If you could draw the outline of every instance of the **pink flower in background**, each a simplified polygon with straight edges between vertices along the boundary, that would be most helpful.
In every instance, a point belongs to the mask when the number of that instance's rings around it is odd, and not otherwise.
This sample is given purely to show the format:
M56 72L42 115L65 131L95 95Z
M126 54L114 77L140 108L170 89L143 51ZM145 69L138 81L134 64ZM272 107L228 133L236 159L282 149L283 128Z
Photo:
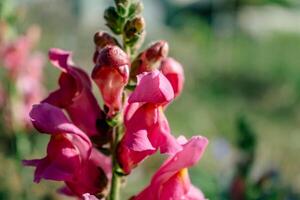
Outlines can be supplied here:
M208 143L208 140L205 138L200 136L196 136L187 141L181 137L178 141L183 145L183 149L174 155L170 156L154 175L151 180L151 183L143 191L133 198L133 200L164 200L168 199L179 200L183 199L188 200L204 200L205 198L201 191L192 185L189 178L187 168L194 166L201 158Z
M122 106L122 95L124 87L128 83L130 62L128 55L121 49L117 46L112 46L110 45L105 47L100 51L98 56L96 60L96 64L94 68L92 73L92 77L99 89L102 95L105 104L109 109L108 115L111 117L117 112L121 110Z
M40 36L40 29L36 26L32 26L27 30L26 34L20 37L14 41L6 44L4 40L0 48L0 57L3 65L7 70L7 78L10 83L8 83L13 93L11 91L7 91L10 95L8 102L10 107L9 109L11 120L15 127L20 128L26 128L32 126L28 115L32 105L39 102L42 97L44 92L44 88L42 84L43 78L43 68L45 63L44 56L40 53L36 52L32 52L33 48L39 40Z
M14 42L7 45L1 50L0 55L1 58L4 66L9 72L12 77L15 77L22 68L23 64L26 60L31 50L31 47L30 40L25 36L19 38L15 41Z
M31 127L31 122L29 117L29 113L32 107L32 105L37 103L41 100L44 93L44 88L42 84L43 78L43 69L45 61L43 55L38 53L30 55L16 79L16 84L15 86L19 95L17 96L21 98L21 100L15 102L12 108L12 111L15 122L19 124L20 126L24 125L27 127Z
M30 114L34 127L42 133L50 134L51 138L48 144L46 157L34 160L25 160L23 164L36 167L34 181L38 182L42 179L46 179L62 181L71 181L75 175L89 159L92 149L92 145L88 137L78 128L70 122L59 108L46 103L42 103L34 106Z
M73 123L81 129L90 136L94 136L99 134L97 128L96 124L97 120L101 120L105 119L105 115L98 105L96 99L92 93L92 87L90 79L88 75L81 69L74 66L71 56L71 52L66 51L58 49L51 49L49 52L49 58L52 64L61 70L62 72L59 79L59 84L60 88L52 93L43 101L61 108L65 109L70 117Z
M2 85L1 84L0 82L0 111L2 109L5 104L6 98L6 93Z
M33 25L27 30L26 34L20 37L14 41L10 43L7 43L3 42L3 44L0 48L0 57L3 63L4 67L8 70L11 77L14 78L18 75L19 72L23 70L24 66L27 63L33 48L39 40L40 36L40 31L39 27Z
M182 65L172 58L166 58L162 60L161 64L160 69L162 72L170 82L173 88L175 97L177 97L181 92L183 88L184 80L184 72L182 66Z
M135 167L138 163L159 149L161 153L173 154L182 148L171 134L168 122L163 112L162 106L172 100L174 96L173 90L171 85L164 75L157 70L152 71L154 72L144 73L138 76L138 80L137 87L130 96L128 100L128 104L124 114L125 134L119 146L119 153L118 155L120 164L125 173L130 173L131 169Z

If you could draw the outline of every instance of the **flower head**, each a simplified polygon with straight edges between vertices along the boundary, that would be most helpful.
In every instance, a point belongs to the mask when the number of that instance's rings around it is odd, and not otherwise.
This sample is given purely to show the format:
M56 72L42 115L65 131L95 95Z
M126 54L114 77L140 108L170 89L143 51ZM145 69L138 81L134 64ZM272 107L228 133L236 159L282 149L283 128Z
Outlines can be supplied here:
M125 173L130 173L131 169L135 167L140 162L150 155L154 153L159 149L161 153L166 153L171 154L176 152L181 149L181 146L177 143L175 139L171 134L168 122L163 112L162 106L166 104L172 100L174 96L173 90L171 85L161 72L154 70L153 72L145 73L138 76L138 83L136 88L130 96L128 100L128 104L125 111L124 118L124 122L126 130L123 138L119 146L119 162Z

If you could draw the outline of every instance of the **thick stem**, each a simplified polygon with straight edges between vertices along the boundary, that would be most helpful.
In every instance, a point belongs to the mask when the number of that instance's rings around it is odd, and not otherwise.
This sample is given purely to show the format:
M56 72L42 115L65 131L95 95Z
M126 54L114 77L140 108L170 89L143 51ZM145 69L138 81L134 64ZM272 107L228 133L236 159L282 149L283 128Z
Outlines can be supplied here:
M112 152L112 178L110 192L109 196L109 200L120 200L120 189L121 181L119 176L117 173L118 166L117 157L117 147L119 140L120 134L119 127L118 125L113 128L113 133Z

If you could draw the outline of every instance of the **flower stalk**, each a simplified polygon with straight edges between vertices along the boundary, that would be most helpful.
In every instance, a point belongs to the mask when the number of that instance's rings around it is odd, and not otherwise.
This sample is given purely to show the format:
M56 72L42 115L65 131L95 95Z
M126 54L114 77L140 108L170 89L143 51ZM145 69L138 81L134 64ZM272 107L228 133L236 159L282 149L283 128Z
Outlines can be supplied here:
M113 128L113 132L114 138L112 144L112 153L113 151L112 158L112 178L111 185L110 189L109 200L120 200L120 194L121 178L117 172L117 171L119 167L117 160L117 146L119 142L120 134L121 136L120 130L118 125Z

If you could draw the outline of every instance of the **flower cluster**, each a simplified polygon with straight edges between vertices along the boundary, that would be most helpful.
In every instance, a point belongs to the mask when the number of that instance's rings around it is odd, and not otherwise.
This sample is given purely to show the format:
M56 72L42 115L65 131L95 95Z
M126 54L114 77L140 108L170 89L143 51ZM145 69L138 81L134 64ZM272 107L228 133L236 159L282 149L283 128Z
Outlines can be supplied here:
M164 41L155 42L135 57L133 53L137 48L143 33L144 20L131 11L138 8L138 4L129 2L125 0L120 0L116 2L117 8L111 7L106 11L105 17L111 30L117 34L123 34L123 46L116 38L105 32L99 32L94 35L95 49L93 57L94 67L90 77L86 72L73 63L70 52L59 49L50 49L49 54L50 62L62 72L58 80L59 88L54 91L39 104L34 106L30 113L31 120L35 128L40 132L50 135L50 139L47 149L47 154L44 158L32 160L25 160L23 164L36 167L34 181L38 182L42 179L61 181L65 182L65 187L58 191L86 200L104 199L117 200L120 178L125 177L146 158L158 151L162 154L166 154L168 158L154 175L149 185L142 192L131 198L136 200L147 199L157 200L174 199L201 200L205 199L201 191L191 184L188 174L188 168L195 165L200 159L208 143L207 139L201 136L196 136L188 140L182 136L176 139L171 133L170 127L164 111L171 102L183 91L184 77L182 66L172 58L168 57L168 44ZM103 108L99 105L92 91L92 80L96 83L103 100ZM124 14L124 9L129 11Z

